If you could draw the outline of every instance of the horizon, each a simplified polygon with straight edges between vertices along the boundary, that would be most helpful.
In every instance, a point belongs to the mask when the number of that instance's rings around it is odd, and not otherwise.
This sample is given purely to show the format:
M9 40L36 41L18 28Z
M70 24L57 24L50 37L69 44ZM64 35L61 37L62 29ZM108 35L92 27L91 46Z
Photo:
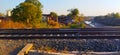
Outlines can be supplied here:
M119 8L120 4L120 0L115 0L117 1L113 0L98 0L100 1L94 0L75 0L77 1L71 0L51 0L53 1L47 0L39 0L43 6L42 10L43 8L43 14L48 14L53 11L54 12L55 12L59 15L63 15L61 14L65 15L69 13L67 10L69 9L76 8L80 11L80 13L84 14L84 16L94 16L105 15L109 13L113 13L111 12L116 13L116 12L120 13L120 6ZM15 1L9 0L2 0L0 3L0 9L1 7L0 12L5 14L6 12L6 10L13 9L14 8L22 2L26 1L24 0L13 0Z

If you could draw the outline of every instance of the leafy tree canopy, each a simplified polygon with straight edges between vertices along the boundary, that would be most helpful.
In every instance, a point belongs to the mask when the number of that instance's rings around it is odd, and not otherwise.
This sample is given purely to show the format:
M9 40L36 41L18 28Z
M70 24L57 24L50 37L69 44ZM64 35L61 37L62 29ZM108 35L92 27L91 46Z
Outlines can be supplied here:
M117 18L120 18L120 14L118 13L117 13L113 15Z
M80 16L80 13L78 9L77 8L73 9L67 10L71 12L67 15L69 16L73 19L75 23L78 23L83 21L84 19L84 17L82 13Z
M70 16L74 19L74 18L79 16L79 11L76 7L76 9L72 9L68 10L71 12L67 15Z
M37 18L43 18L42 17L42 9L43 5L38 1L40 0L25 0L25 2L31 3L35 5L36 7L37 5L38 10L37 14ZM43 19L39 19L41 20Z
M39 24L42 17L42 12L40 8L42 5L38 3L41 3L37 0L26 0L25 2L21 3L17 6L15 6L17 7L12 10L12 20L16 22L21 22L26 24L30 24L33 28L34 27L38 24ZM36 2L38 5L38 6L34 3Z
M54 18L58 18L58 17L57 13L53 12L50 12L50 16Z
M118 13L108 13L108 14L104 16L108 17L119 18L120 18L120 14Z
M43 7L41 3L40 4L39 0L25 0L25 2L27 2L31 3L40 8L42 8Z

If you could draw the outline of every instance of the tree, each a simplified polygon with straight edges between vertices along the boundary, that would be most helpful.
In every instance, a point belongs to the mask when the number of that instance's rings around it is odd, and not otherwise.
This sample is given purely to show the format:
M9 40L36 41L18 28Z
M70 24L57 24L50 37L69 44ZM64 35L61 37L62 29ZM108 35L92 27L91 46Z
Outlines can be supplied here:
M21 22L28 25L29 24L33 27L39 26L36 24L39 24L41 19L42 19L42 15L41 6L42 6L40 2L37 0L26 0L25 2L21 3L17 6L15 6L17 7L12 10L12 20L15 22Z
M120 14L119 13L115 13L117 14L114 14L115 19L116 18L120 18Z
M79 15L79 10L77 9L70 9L69 11L71 12L67 15L73 18L74 19L78 17Z
M42 17L42 9L43 5L38 1L40 0L25 0L25 2L31 3L35 5L35 7L36 5L39 11L37 13L37 18L43 18ZM43 19L39 19L41 20Z
M85 26L84 22L83 24L84 18L83 14L80 14L78 9L76 9L78 8L74 9L67 10L71 12L67 15L73 19L71 20L75 20L74 21L70 26L70 28L85 28L82 26Z
M69 16L73 19L75 23L81 22L85 19L84 18L83 14L80 14L79 10L76 8L77 9L72 9L68 10L71 12L67 15Z
M76 7L76 9L72 9L68 10L71 12L67 15L70 16L74 21L75 22L77 23L79 18L79 11Z
M41 3L40 4L39 0L25 0L25 2L28 2L33 4L41 9L43 7Z
M52 19L48 21L48 23L51 27L52 25L52 28L59 28L58 17L57 13L53 12L50 12L50 16Z
M50 16L54 19L53 20L58 22L58 17L57 13L53 12L50 12Z
M120 18L120 14L118 13L107 13L109 14L105 15L106 18L110 17L115 18Z
M58 17L57 13L53 12L50 12L50 16L54 18L58 18Z

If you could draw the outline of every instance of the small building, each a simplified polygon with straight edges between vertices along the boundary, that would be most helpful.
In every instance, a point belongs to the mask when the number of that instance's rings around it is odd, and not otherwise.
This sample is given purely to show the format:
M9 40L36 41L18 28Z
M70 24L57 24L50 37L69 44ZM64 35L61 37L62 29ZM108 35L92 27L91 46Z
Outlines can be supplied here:
M6 16L7 15L9 18L11 15L11 10L7 10Z
M4 18L5 17L0 17L0 24Z
M46 21L47 23L50 19L50 14L42 14L42 21L45 22Z
M67 25L73 23L73 19L71 17L67 16L60 16L59 15L58 20L59 23Z
M4 17L0 17L0 23L6 20L6 18Z
M9 17L4 17L0 16L0 23L9 21L11 18Z
M51 14L42 14L42 21L46 21L49 22L51 20L57 21L57 18L54 18L49 15Z

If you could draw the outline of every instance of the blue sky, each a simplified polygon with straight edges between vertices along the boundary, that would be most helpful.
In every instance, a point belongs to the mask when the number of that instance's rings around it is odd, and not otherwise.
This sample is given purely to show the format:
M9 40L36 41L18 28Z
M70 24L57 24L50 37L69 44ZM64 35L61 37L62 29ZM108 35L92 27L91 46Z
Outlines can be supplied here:
M43 9L43 13L48 14L52 11L53 11L59 14L59 15L63 14L67 14L69 12L66 10L73 8L78 8L80 12L81 13L82 13L86 16L91 16L104 15L108 13L115 12L119 12L120 14L120 0L40 0L40 1L43 5L44 6ZM1 0L0 3L0 12L5 13L6 11L7 10L15 8L18 4L24 1L25 0Z

